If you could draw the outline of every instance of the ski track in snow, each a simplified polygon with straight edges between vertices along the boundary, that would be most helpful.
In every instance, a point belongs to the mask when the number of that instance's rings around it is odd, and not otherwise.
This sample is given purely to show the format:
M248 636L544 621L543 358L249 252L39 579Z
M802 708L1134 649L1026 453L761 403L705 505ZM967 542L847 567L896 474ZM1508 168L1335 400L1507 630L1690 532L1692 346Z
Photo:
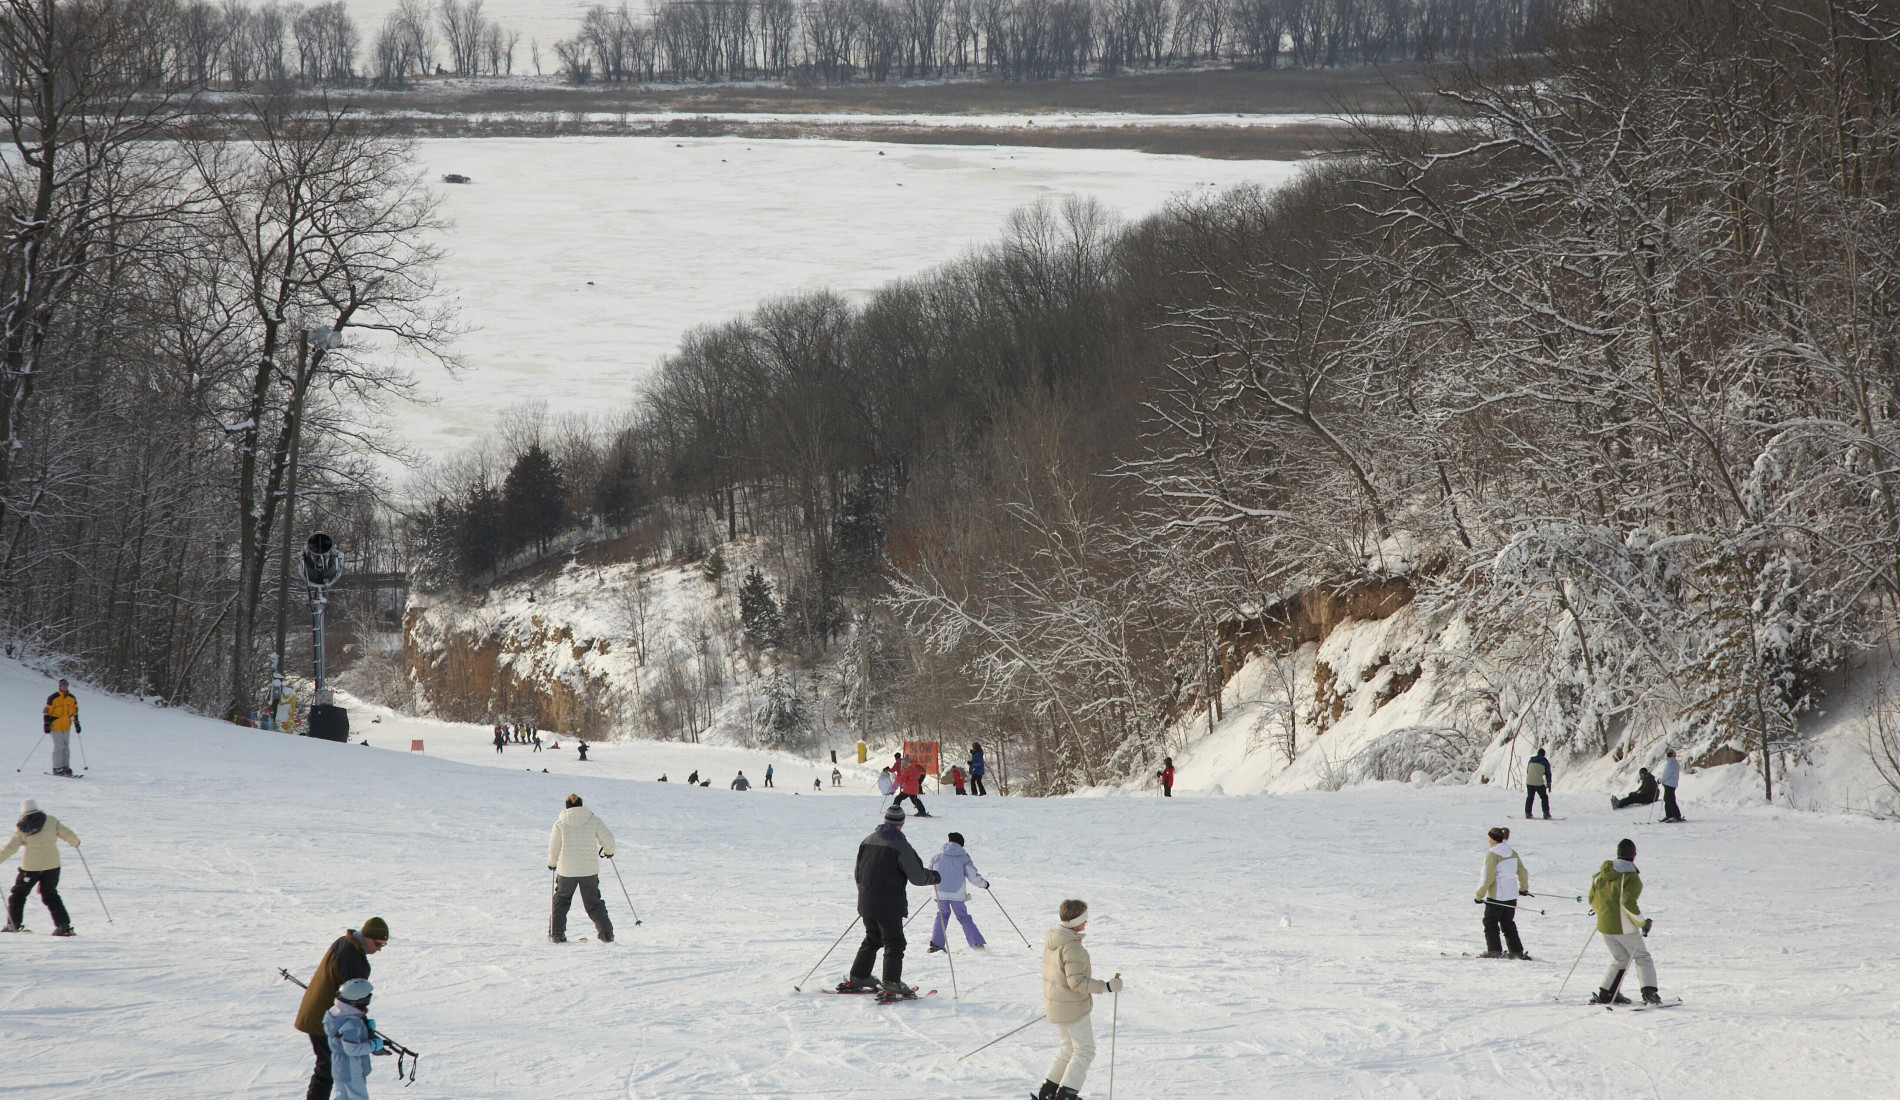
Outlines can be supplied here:
M117 923L109 926L71 850L61 886L81 936L54 940L37 897L28 901L29 935L0 937L0 1096L68 1099L297 1096L309 1069L308 1042L289 1026L299 997L274 968L308 976L329 941L373 912L390 920L394 940L374 961L379 1026L423 1055L417 1085L396 1090L391 1059L376 1060L375 1096L977 1099L1029 1095L1054 1048L1054 1030L1039 1025L962 1063L957 1057L1040 1013L1039 951L1026 949L988 897L971 906L994 950L956 956L957 1001L944 958L924 953L929 912L913 921L906 978L938 996L892 1007L810 992L841 977L858 938L853 933L799 994L791 988L853 917L851 860L882 805L863 767L847 766L847 789L803 790L825 766L736 749L635 742L601 745L586 766L564 752L493 751L484 728L355 713L373 747L335 745L247 730L103 696L80 686L90 777L75 783L44 776L45 747L9 783L76 829ZM955 828L1035 945L1061 897L1087 897L1096 915L1088 939L1100 975L1124 973L1114 1088L1123 1098L1200 1097L1892 1097L1900 1040L1890 942L1899 862L1893 823L1691 802L1689 826L1639 830L1579 789L1563 799L1569 822L1510 821L1514 793L1493 788L1381 784L1342 792L1240 797L925 798L935 815L906 829L926 857ZM1688 1002L1668 1013L1614 1013L1550 1000L1591 926L1579 904L1546 896L1518 922L1539 966L1463 958L1481 945L1476 888L1483 826L1509 821L1537 888L1580 890L1619 836L1636 833L1663 992ZM645 924L635 927L610 870L602 883L620 942L547 945L546 834L567 792L580 791L617 834L621 869ZM0 711L16 717L0 748L22 759L48 680L0 662ZM1111 997L1099 997L1095 1017L1100 1054L1084 1095L1106 1097ZM1585 954L1565 998L1587 997L1608 959L1599 939ZM734 768L760 773L771 758L784 781L778 790L725 791ZM694 765L716 781L705 791L676 782ZM577 903L569 935L595 936Z

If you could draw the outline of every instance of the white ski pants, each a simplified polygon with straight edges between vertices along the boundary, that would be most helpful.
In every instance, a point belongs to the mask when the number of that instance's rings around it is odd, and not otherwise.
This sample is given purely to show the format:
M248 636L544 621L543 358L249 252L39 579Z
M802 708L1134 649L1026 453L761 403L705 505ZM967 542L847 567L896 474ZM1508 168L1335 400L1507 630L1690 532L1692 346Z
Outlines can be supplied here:
M1615 935L1604 934L1603 938L1611 953L1612 959L1600 987L1608 990L1616 980L1618 973L1629 969L1632 964L1640 971L1641 987L1658 987L1658 982L1654 962L1646 946L1645 936L1640 931Z
M1079 1093L1096 1053L1096 1048L1090 1016L1085 1015L1074 1022L1056 1025L1060 1038L1059 1049L1045 1078Z

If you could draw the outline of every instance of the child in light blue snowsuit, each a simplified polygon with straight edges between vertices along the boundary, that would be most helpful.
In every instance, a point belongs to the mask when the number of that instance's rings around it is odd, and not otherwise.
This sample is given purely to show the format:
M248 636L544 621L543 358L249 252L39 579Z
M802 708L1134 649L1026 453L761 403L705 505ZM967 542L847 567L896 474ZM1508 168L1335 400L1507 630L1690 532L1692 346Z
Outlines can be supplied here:
M963 847L964 838L960 833L952 832L942 850L930 859L930 868L937 871L942 878L935 888L938 910L934 921L929 948L931 952L946 950L947 922L953 914L961 926L967 941L973 949L983 949L987 943L966 910L967 884L972 883L987 890L989 884L976 869L970 857Z
M366 1079L371 1070L371 1057L382 1050L383 1040L373 1035L373 1023L366 1015L371 989L366 979L353 979L339 988L336 1002L323 1018L323 1028L330 1047L333 1085L332 1100L368 1100Z

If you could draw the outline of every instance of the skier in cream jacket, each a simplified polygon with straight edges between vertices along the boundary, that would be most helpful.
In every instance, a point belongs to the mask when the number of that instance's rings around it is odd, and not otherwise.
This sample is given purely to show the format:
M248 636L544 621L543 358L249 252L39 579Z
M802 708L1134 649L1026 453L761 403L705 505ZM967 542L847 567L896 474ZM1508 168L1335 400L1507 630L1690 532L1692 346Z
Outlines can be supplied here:
M1508 944L1508 958L1528 960L1532 958L1524 951L1515 922L1517 900L1521 894L1528 895L1528 870L1509 842L1510 830L1506 827L1494 827L1487 831L1488 850L1485 857L1484 877L1474 899L1485 908L1483 925L1487 948L1481 957L1490 958L1507 957L1504 948Z
M579 794L570 794L550 834L548 868L556 874L550 930L551 942L566 943L565 927L575 889L580 890L585 911L594 922L600 942L613 942L613 927L599 890L599 857L613 858L615 850L614 836L599 818L584 807Z
M1090 955L1081 942L1089 917L1086 902L1071 898L1062 902L1058 912L1060 923L1046 934L1042 966L1042 978L1046 1015L1057 1027L1060 1037L1059 1049L1037 1095L1037 1100L1079 1100L1079 1092L1096 1052L1090 1017L1093 995L1118 992L1124 987L1119 974L1106 981L1092 978Z

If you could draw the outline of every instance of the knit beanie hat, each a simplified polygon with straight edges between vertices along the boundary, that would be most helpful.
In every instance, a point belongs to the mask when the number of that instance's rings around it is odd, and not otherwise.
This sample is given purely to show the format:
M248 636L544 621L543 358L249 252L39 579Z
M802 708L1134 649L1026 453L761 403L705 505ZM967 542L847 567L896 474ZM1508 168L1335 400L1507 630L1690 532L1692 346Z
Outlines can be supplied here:
M19 815L23 817L29 814L40 811L37 803L34 799L28 798L22 801Z
M363 922L360 931L362 936L366 938L374 938L386 941L389 937L389 927L383 918L374 916Z
M965 837L959 832L949 832L947 839L951 842L961 846L965 844Z
M906 812L898 805L894 804L888 807L884 814L883 819L886 823L900 823L904 821L906 817Z
M1636 854L1636 847L1633 840L1627 838L1620 841L1617 847L1617 858L1627 861L1632 861Z

